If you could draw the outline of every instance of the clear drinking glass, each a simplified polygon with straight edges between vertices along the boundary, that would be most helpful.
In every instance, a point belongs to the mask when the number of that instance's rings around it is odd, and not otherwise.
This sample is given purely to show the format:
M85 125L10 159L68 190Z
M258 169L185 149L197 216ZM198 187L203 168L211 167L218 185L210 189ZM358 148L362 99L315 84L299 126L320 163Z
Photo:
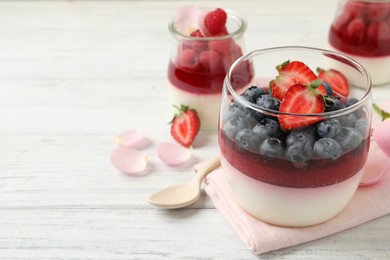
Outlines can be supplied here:
M359 63L342 54L326 50L304 47L281 47L253 51L237 60L230 69L224 82L218 133L221 157L221 163L232 193L241 207L256 218L272 224L283 226L308 226L323 222L338 214L349 202L357 188L362 176L362 168L366 161L370 144L371 114L371 83L369 75ZM249 87L255 85L266 90L269 82L277 76L278 72L275 67L287 60L303 62L313 70L319 67L324 69L335 68L347 76L350 87L349 99L357 99L352 105L339 110L317 114L291 114L263 108L244 96L243 92ZM320 139L317 129L322 122L333 119L340 123L341 131L331 138L342 144L342 151L337 158L325 158L317 155L313 151L316 142ZM268 136L256 136L254 128L267 124L271 120L278 122L280 118L288 116L297 120L304 118L317 118L319 121L301 129L296 129L291 131L279 129L276 135ZM254 70L253 80L246 84L236 80L243 68L247 67L249 62ZM302 154L294 152L294 145L304 144ZM268 152L270 146L276 147L272 152Z
M168 68L168 82L170 101L171 106L175 106L185 105L196 110L201 122L201 129L216 130L218 125L218 117L220 105L220 99L224 78L232 63L245 52L244 35L247 26L246 21L240 14L230 10L226 10L227 16L227 22L226 26L228 33L227 35L211 37L193 37L179 31L174 19L169 22L169 29L174 41ZM252 77L250 69L241 72L241 79L247 83Z

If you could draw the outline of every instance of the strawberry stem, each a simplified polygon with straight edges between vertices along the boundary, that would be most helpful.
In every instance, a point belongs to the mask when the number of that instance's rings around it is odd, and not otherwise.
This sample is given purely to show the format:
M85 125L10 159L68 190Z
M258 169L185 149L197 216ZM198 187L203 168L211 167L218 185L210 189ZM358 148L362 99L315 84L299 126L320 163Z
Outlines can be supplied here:
M319 67L317 67L316 71L319 72L323 71L325 70Z
M390 118L390 113L385 111L378 106L374 103L373 104L373 108L378 114L381 117L382 121L383 121L389 118Z
M290 60L288 60L284 62L276 67L276 69L279 73L281 69L285 66L290 63Z

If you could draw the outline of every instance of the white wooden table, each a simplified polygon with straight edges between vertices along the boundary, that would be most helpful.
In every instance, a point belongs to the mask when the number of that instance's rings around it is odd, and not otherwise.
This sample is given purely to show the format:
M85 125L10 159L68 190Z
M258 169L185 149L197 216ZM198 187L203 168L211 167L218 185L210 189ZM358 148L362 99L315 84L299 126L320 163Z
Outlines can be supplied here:
M218 151L215 133L201 133L194 144L194 159L186 165L174 168L165 165L156 156L156 145L164 141L172 141L169 132L170 110L167 99L166 72L171 46L167 23L178 7L194 3L203 6L217 6L234 9L246 17L249 25L245 36L247 50L284 45L303 45L327 48L327 32L336 9L337 0L289 1L270 1L62 1L0 1L0 259L390 259L390 215L338 234L305 244L257 256L248 251L229 225L206 196L193 206L184 209L171 211L159 210L147 204L147 197L153 192L168 185L189 179L192 174L189 169L193 163L207 159ZM117 134L127 129L139 129L146 133L152 144L143 151L150 157L147 174L138 177L121 174L110 164L109 157L115 146L114 139ZM390 85L374 89L374 100L390 98Z

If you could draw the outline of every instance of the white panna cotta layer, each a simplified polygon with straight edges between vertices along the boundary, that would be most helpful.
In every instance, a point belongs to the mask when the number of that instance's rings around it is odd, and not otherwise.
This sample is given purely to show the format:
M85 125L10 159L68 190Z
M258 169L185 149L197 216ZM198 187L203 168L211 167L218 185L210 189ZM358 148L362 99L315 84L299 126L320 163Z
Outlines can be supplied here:
M197 112L201 122L201 130L217 130L218 126L219 114L221 97L221 93L209 94L202 94L184 91L176 87L169 82L169 97L171 105L175 105L179 107L183 105L189 106L191 109L195 109ZM175 109L174 112L178 112Z
M321 223L332 218L342 211L351 199L359 184L363 171L342 182L332 185L314 188L294 188L278 186L269 184L253 179L242 173L235 168L221 155L221 162L224 172L232 193L238 203L243 209L256 218L268 223L280 226L293 227L298 227L309 226Z

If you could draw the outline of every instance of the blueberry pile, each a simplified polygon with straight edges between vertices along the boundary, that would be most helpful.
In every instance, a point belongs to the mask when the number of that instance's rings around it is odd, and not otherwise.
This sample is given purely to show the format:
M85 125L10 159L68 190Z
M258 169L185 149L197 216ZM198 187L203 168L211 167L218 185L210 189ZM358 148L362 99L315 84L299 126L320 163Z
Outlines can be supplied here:
M283 130L275 116L261 113L250 109L243 106L237 102L233 100L222 114L223 129L225 136L231 140L239 150L247 151L259 154L265 157L284 159L292 162L297 166L305 165L310 159L325 159L336 160L342 155L358 147L363 140L369 135L369 123L364 112L360 109L348 114L334 118L329 118L303 128L287 131ZM246 100L261 107L278 111L279 110L280 100L274 97L265 89L256 86L252 86L244 92L241 96ZM326 100L326 111L335 111L355 104L358 100L354 98L349 99L344 103L336 97L330 97L328 96Z

